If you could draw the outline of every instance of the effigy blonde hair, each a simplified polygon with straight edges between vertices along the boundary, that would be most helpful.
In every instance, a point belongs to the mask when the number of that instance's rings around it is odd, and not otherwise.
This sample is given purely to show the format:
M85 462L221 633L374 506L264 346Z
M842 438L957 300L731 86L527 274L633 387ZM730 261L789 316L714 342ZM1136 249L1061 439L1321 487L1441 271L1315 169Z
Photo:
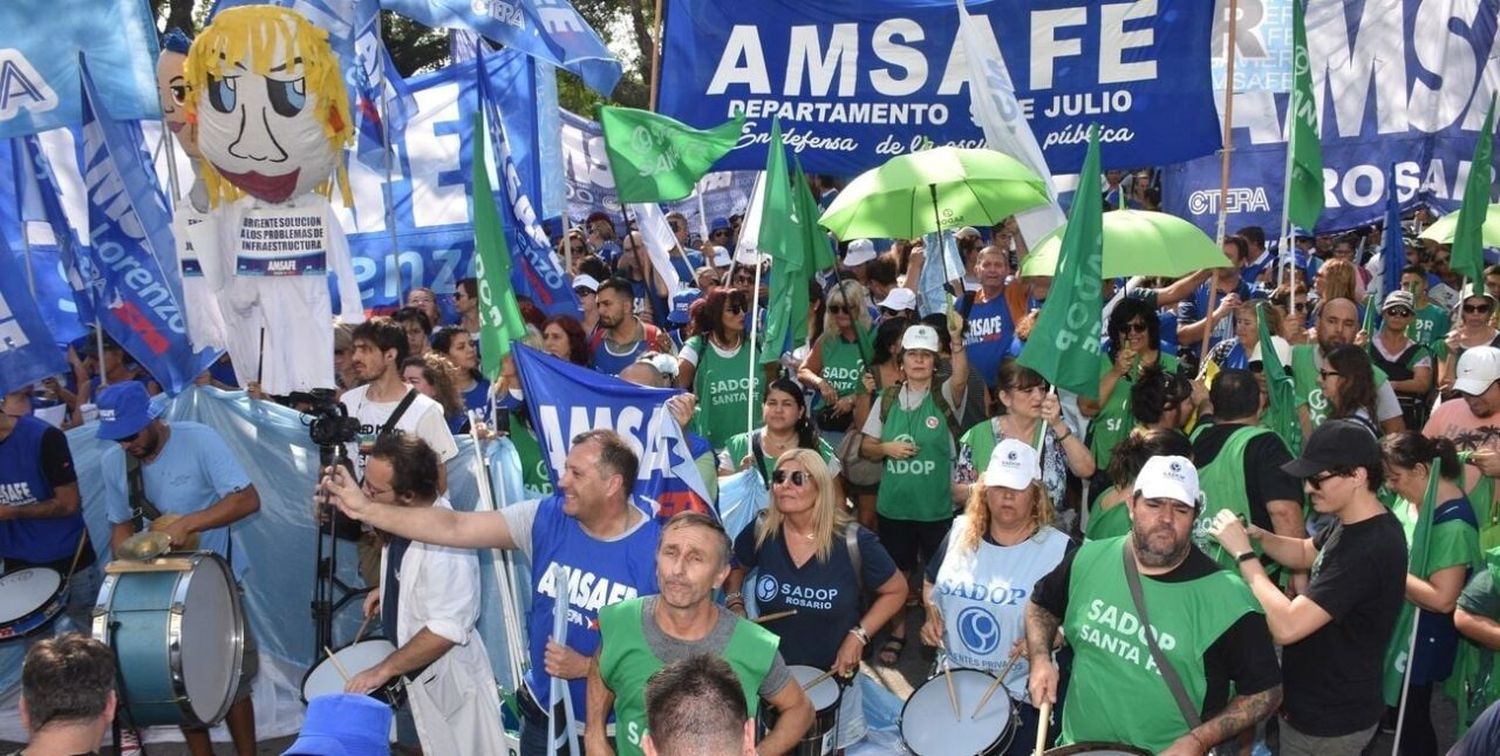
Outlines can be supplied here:
M197 122L199 102L207 88L209 75L224 77L227 68L234 63L245 63L257 75L268 76L277 39L288 40L287 59L300 58L307 89L326 110L326 116L319 119L331 150L338 154L336 176L345 206L352 206L353 199L341 153L353 140L353 128L348 99L337 58L329 45L327 31L314 25L299 13L278 6L254 5L227 9L215 15L212 23L196 37L186 57L184 75L189 84L185 105L190 121ZM240 199L243 192L222 177L207 158L203 156L201 175L205 182L211 206ZM319 184L316 190L325 197L331 194L331 178Z

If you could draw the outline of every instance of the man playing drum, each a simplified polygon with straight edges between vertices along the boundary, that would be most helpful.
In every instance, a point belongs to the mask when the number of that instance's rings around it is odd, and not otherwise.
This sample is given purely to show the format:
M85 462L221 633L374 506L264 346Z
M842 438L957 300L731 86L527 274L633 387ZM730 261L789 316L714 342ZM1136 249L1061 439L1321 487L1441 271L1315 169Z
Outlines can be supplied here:
M260 501L256 489L222 437L212 428L195 422L165 422L158 417L160 405L153 406L143 384L131 381L107 386L98 397L100 420L98 439L117 442L123 454L108 450L101 458L111 532L111 547L119 559L119 548L149 520L157 521L152 529L167 534L174 549L191 551L193 539L198 541L200 550L216 552L232 567L237 582L243 580L245 562L234 558L229 526L259 511ZM244 665L226 722L239 756L252 756L256 742L251 683L258 670L258 653L247 621L244 634ZM183 728L184 736L193 756L210 756L213 752L208 730Z
M615 711L618 752L639 756L646 727L646 683L663 665L699 654L710 654L729 661L751 706L746 713L753 716L757 700L764 697L780 714L759 747L763 754L789 753L814 721L811 703L779 655L777 635L720 607L713 596L729 573L730 540L721 526L708 516L687 511L674 516L663 528L655 558L660 595L629 600L603 608L599 618L601 641L589 674L586 738L586 750L590 755L611 753L606 737L606 719L611 708Z
M505 752L505 740L498 712L500 707L487 650L476 628L480 609L479 563L475 551L440 547L389 535L383 548L380 588L366 595L365 615L379 615L386 637L398 645L395 651L373 667L356 673L345 686L348 692L369 693L398 676L404 677L418 737L425 753L476 756ZM369 452L362 492L374 502L395 506L452 508L438 493L438 455L419 437L398 432L380 437Z
M1127 536L1087 542L1038 583L1026 611L1026 635L1031 666L1029 688L1033 703L1050 705L1056 701L1059 672L1051 654L1059 628L1074 648L1075 660L1062 720L1061 744L1095 741L1123 743L1168 756L1199 756L1270 715L1281 701L1280 674L1265 617L1241 578L1223 570L1193 545L1191 535L1201 502L1197 473L1190 460L1173 455L1150 458L1137 477L1129 511L1133 531Z

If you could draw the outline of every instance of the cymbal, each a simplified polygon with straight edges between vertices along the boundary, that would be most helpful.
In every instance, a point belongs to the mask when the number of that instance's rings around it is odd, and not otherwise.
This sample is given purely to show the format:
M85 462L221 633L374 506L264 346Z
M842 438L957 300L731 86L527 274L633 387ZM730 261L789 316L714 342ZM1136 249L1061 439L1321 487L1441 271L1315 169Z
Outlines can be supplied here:
M172 523L180 519L183 516L176 514L164 514L151 522L150 531L160 531ZM177 544L176 549L180 551L194 551L198 550L200 541L200 534L191 532L184 543Z
M118 558L143 561L152 559L170 550L170 540L168 535L160 532L147 531L133 535L123 542L117 551Z

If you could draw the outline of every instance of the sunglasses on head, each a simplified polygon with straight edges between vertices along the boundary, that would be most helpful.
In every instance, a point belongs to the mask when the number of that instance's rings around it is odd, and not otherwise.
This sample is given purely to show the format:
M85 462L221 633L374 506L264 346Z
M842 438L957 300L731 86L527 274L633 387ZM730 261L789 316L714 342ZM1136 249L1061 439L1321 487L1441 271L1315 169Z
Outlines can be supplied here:
M784 484L790 481L791 485L799 488L803 486L811 480L810 475L803 471L795 471L775 470L772 475L772 480L773 484Z

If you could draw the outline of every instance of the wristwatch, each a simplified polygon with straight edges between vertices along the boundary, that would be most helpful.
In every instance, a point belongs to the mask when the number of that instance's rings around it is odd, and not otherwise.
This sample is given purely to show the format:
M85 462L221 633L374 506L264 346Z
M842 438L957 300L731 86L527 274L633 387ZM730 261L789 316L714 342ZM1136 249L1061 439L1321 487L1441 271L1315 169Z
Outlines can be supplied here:
M1236 556L1236 560L1238 563L1242 563L1253 560L1256 560L1260 557L1252 550L1247 551Z

